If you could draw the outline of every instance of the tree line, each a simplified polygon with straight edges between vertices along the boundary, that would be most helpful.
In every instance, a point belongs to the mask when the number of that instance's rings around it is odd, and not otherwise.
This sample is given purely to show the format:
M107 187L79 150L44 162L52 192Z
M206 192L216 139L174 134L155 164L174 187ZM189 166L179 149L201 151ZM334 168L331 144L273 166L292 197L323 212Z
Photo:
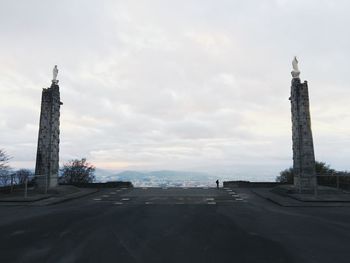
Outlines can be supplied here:
M325 162L316 161L315 163L315 167L316 175L333 175L338 176L345 175L349 176L350 174L348 171L338 171L330 167L330 165L325 163ZM292 167L289 168L284 170L280 172L280 175L276 177L276 181L286 183L293 184L294 180L294 172Z
M63 165L59 172L59 182L65 184L93 183L96 180L95 175L95 166L87 162L86 157L81 159L74 159L69 161ZM24 184L27 179L29 183L35 183L35 178L34 174L31 170L27 169L21 169L14 171L9 164L11 157L2 149L0 149L0 186L5 186L15 184Z

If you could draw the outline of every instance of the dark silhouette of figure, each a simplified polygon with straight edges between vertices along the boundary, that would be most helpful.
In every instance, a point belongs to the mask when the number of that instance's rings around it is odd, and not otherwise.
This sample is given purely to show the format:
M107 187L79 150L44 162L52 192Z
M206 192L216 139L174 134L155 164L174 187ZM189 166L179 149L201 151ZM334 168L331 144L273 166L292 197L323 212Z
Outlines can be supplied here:
M219 187L219 180L216 180L216 183L218 189Z

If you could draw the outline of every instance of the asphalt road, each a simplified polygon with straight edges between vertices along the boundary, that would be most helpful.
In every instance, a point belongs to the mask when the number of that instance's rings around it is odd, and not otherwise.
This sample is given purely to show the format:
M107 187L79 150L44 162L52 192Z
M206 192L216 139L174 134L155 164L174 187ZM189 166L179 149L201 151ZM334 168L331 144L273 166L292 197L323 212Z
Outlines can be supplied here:
M318 262L350 262L350 207L281 207L257 196L248 189L185 189L137 188L132 190L124 189L107 189L90 196L51 206L40 207L18 206L0 206L0 262L149 262L269 262Z

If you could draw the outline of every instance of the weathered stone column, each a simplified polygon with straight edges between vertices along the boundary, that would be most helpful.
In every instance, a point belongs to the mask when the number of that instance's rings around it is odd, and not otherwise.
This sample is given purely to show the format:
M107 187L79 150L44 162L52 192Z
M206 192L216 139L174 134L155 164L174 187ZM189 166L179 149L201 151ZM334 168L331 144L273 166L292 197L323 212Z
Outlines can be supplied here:
M60 107L62 104L60 100L60 95L57 77L57 72L53 80L50 88L43 89L42 94L41 108L40 121L37 150L35 174L37 178L38 187L44 190L49 188L56 187L58 183L59 159L59 136L60 132L59 128L60 122ZM55 67L56 71L57 67Z
M296 58L293 62L294 71L292 72L291 97L292 129L293 153L294 184L297 189L302 190L315 190L316 184L315 161L313 140L311 128L311 122L309 102L308 86L307 81L301 83L299 76L300 73L297 66Z

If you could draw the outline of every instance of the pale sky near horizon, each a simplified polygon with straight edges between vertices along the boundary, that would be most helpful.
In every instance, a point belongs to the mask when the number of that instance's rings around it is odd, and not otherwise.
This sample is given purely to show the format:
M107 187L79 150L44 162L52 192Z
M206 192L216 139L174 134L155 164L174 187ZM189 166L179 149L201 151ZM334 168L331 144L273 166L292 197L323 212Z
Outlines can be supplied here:
M60 161L64 162L70 159L85 157L99 168L121 170L157 170L161 169L199 171L230 175L275 175L292 164L290 101L291 62L294 55L298 55L302 81L307 80L309 84L312 124L316 159L330 164L337 170L350 170L350 94L348 77L350 69L350 36L348 27L350 23L350 1L337 0L259 0L237 1L232 0L140 1L67 1L23 1L0 0L0 147L6 150L13 158L10 163L13 168L34 168L40 111L41 89L50 86L53 65L58 64L61 98L64 104L61 109L61 130Z

